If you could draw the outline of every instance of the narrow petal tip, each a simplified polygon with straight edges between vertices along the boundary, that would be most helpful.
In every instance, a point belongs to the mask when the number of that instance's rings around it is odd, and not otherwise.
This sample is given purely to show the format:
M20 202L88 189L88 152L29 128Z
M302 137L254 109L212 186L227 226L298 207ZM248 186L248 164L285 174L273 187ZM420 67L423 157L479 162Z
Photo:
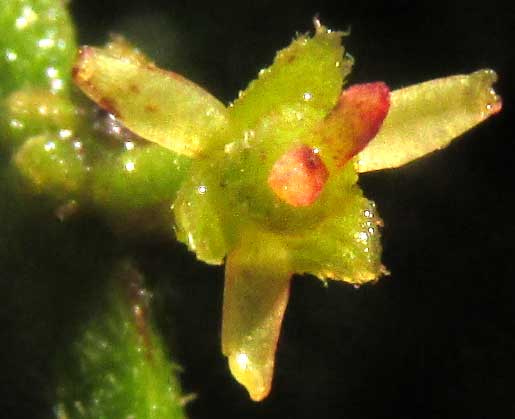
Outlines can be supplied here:
M491 69L484 69L474 72L472 76L478 78L478 88L480 93L478 96L481 105L484 109L484 119L501 111L502 107L502 98L497 94L492 86L498 79L498 77L495 71Z
M272 373L263 375L262 369L255 366L248 354L244 352L236 352L228 355L229 367L234 378L247 389L249 395L252 400L257 402L261 401L267 397L271 389ZM269 370L273 371L273 367Z

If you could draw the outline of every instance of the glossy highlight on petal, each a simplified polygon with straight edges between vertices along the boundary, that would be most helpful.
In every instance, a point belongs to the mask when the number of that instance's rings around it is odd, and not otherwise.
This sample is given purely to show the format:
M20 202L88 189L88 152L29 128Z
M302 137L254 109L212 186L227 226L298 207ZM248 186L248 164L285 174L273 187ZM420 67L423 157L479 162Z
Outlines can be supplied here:
M321 139L321 146L339 168L343 165L367 146L377 133L389 110L390 104L390 92L386 84L381 82L354 85L343 91L337 104L319 127Z
M268 183L270 187L279 198L285 202L295 207L309 206L316 201L322 191L329 174L323 162L317 153L318 151L306 145L301 145L288 151L277 160L273 166L268 179Z

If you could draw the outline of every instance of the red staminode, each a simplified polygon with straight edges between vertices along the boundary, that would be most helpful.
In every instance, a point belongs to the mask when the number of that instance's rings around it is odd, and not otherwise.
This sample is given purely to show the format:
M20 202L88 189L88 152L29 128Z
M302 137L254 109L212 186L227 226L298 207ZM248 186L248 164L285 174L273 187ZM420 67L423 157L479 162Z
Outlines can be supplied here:
M310 147L306 145L301 145L293 148L282 155L274 164L268 178L268 183L270 187L279 198L285 202L295 207L302 207L311 205L318 197L322 191L328 176L328 172L324 164L318 154Z
M362 150L375 136L379 130L388 112L390 105L390 92L388 86L382 82L374 82L354 85L343 91L336 106L326 118L321 128L325 143L340 167Z

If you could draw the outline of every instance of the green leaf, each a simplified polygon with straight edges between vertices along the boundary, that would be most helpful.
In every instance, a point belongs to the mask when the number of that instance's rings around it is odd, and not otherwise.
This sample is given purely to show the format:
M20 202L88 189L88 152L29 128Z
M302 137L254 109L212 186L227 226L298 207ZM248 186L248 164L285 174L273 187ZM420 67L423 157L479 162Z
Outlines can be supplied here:
M0 5L0 26L2 33L0 40L0 95L28 86L44 88L54 92L60 92L68 89L72 63L76 49L74 30L64 0L1 0Z
M102 308L85 326L71 348L69 356L61 356L61 380L58 390L57 419L76 419L80 418L101 419L122 418L155 419L159 418L180 419L185 417L183 409L184 403L176 376L178 368L171 363L152 321L149 311L148 292L143 288L142 277L129 263L123 263L115 272L108 288L106 301L98 306Z

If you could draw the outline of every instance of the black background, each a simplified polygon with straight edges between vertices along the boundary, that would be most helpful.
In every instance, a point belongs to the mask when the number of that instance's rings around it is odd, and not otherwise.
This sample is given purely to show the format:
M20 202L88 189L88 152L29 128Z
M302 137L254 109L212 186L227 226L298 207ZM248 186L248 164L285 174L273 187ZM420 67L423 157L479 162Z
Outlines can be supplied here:
M397 170L365 175L359 180L367 196L374 200L385 223L383 231L384 262L393 274L358 290L346 284L331 282L327 288L312 277L295 277L278 350L272 394L263 403L254 403L230 375L219 345L223 278L223 268L205 266L179 245L144 244L136 249L142 271L156 283L171 282L157 299L163 310L159 322L184 372L180 375L186 392L196 393L197 399L187 406L190 418L408 418L515 418L515 320L513 178L513 45L514 7L495 2L451 1L447 2L291 1L217 2L176 1L75 1L71 5L81 43L102 44L110 31L123 33L159 63L196 81L227 103L265 66L271 62L276 51L288 44L296 32L312 30L312 18L317 13L324 24L334 29L352 29L344 44L356 60L350 83L383 80L393 89L429 79L491 67L501 76L495 88L504 98L504 110L442 151ZM44 360L28 356L36 369L34 382L17 372L18 364L27 360L21 356L4 372L10 381L6 388L8 417L46 417L42 393L48 392L36 368L48 369Z

